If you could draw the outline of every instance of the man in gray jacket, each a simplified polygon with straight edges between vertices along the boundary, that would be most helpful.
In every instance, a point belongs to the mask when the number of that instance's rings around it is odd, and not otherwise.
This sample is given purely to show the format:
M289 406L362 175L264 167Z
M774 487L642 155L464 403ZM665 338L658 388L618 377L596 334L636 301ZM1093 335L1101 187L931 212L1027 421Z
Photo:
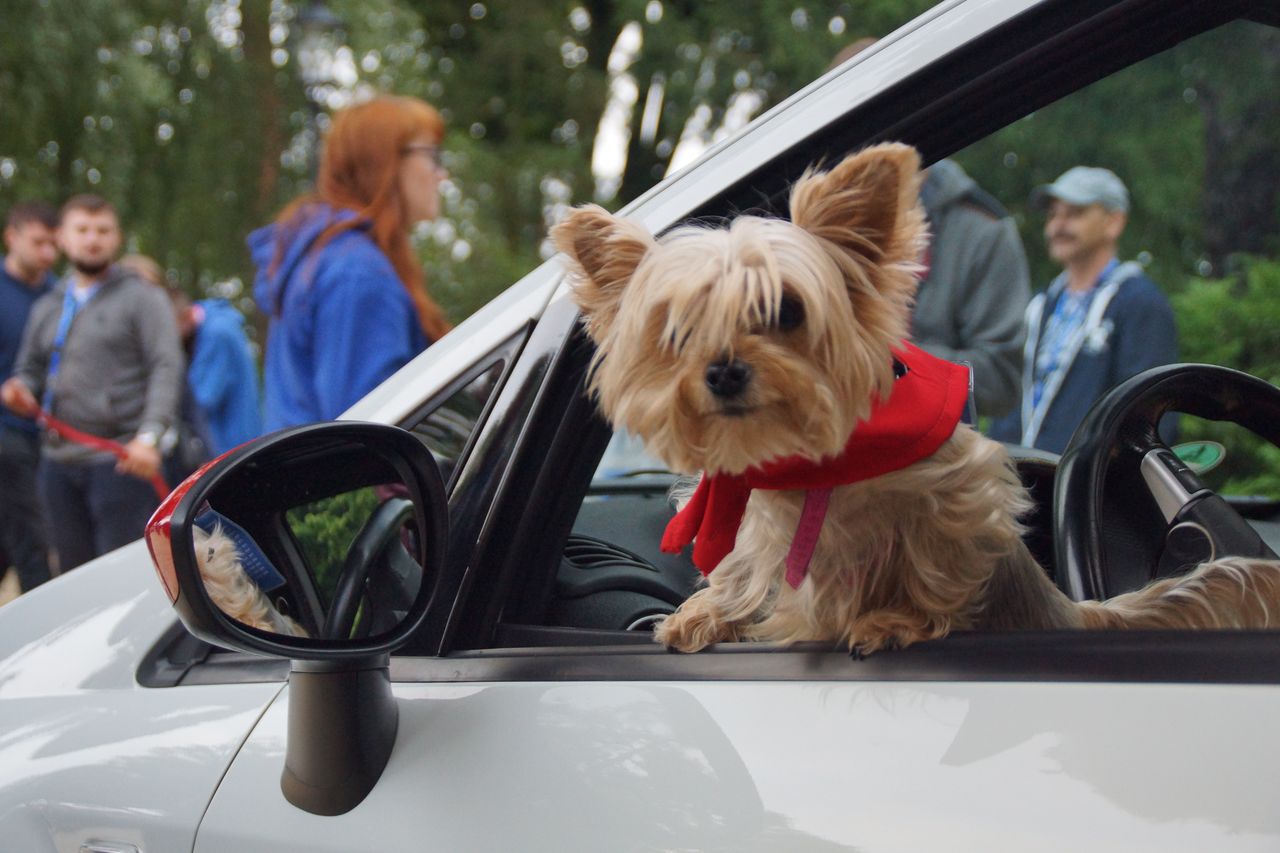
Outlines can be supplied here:
M32 307L12 376L0 388L0 401L21 416L36 417L40 410L84 433L118 442L125 448L123 458L45 432L37 484L62 572L138 538L159 500L149 480L161 470L158 439L177 417L184 364L175 317L164 293L114 265L123 240L115 208L98 196L80 195L66 202L61 213L57 239L74 271Z
M1006 210L953 161L945 158L928 167L920 195L930 226L931 240L913 314L911 334L914 342L933 356L970 364L976 411L970 415L996 418L1010 411L1019 400L1024 330L1023 315L1030 298L1029 268L1015 225ZM832 59L828 71L844 63L876 43L875 37L862 37L846 46Z
M925 260L928 269L920 285L912 322L914 342L935 356L971 365L978 415L997 417L1011 410L1019 398L1024 328L1023 315L1030 296L1029 272L1025 253L1013 222L1004 208L953 161L945 159L930 165L920 194L931 228L931 244Z

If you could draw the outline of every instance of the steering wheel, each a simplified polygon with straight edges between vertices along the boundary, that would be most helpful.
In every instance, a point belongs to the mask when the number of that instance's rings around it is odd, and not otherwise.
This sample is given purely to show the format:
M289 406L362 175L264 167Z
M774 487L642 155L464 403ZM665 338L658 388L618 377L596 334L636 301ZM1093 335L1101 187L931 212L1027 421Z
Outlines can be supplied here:
M1213 365L1181 364L1154 368L1130 378L1107 393L1091 408L1069 442L1058 467L1054 499L1055 556L1058 572L1073 600L1102 599L1143 586L1154 577L1182 573L1201 561L1227 556L1277 557L1242 516L1198 479L1160 439L1156 428L1163 414L1173 411L1242 426L1280 447L1280 389L1246 373Z
M349 637L365 593L366 582L374 565L379 562L390 546L398 542L401 529L414 516L414 504L405 498L391 498L382 503L373 513L353 540L339 576L332 601L320 635L326 639L344 639Z

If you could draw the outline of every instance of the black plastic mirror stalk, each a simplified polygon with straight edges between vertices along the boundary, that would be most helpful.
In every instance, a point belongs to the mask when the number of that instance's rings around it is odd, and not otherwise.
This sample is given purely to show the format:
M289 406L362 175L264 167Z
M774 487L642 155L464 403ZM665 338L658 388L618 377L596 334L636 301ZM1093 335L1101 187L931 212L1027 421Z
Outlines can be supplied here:
M382 774L394 745L398 724L398 708L391 691L388 653L357 660L293 661L289 679L287 751L281 786L285 798L298 808L317 815L332 816L346 813L357 806L370 792Z

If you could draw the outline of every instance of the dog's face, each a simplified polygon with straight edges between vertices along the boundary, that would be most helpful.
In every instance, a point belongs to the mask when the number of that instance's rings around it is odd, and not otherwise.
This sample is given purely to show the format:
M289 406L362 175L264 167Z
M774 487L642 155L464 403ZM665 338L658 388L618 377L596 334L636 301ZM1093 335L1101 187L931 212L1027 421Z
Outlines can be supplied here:
M828 172L805 174L791 193L792 222L743 215L723 229L681 227L656 240L639 227L593 206L578 209L552 231L557 247L569 256L575 295L597 349L590 383L607 418L644 439L648 448L679 472L736 473L776 457L798 454L815 459L840 452L859 418L867 416L873 395L886 394L892 382L892 349L906 336L916 267L926 233L918 201L919 159L913 148L883 144L851 156Z

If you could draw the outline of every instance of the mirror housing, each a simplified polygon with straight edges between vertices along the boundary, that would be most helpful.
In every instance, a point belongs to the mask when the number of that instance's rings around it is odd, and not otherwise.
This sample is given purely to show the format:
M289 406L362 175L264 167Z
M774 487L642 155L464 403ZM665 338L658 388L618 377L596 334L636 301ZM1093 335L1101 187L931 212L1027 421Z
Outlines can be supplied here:
M147 525L145 537L161 583L185 626L198 638L229 649L291 659L288 742L280 786L288 802L315 815L341 815L358 805L377 783L393 749L399 712L390 688L389 653L403 644L422 622L439 588L448 541L448 510L442 479L432 454L409 432L385 424L331 422L285 429L244 444L203 466L168 495ZM300 505L315 508L321 525L332 516L348 524L327 544L343 553L328 555L335 581L327 590L286 515ZM255 626L252 619L229 615L229 600L208 571L215 554L215 538L234 568L237 581L260 599L275 618ZM295 601L302 625L272 606L267 591L286 590L275 602ZM375 595L375 574L393 578L397 595ZM358 494L371 509L364 518L353 501L334 502ZM353 523L364 521L360 531L349 537Z
M359 659L393 650L412 634L425 615L440 578L448 538L448 515L442 480L431 453L407 431L388 425L352 422L329 422L285 429L244 444L200 468L166 498L147 524L146 540L160 580L184 624L195 635L215 645L241 651L305 660ZM400 497L385 500L376 513L403 524L413 533L415 558L425 575L409 608L390 630L365 637L298 636L255 628L227 615L206 590L197 551L197 536L204 543L211 505L226 526L238 528L234 518L263 520L308 501L394 480ZM256 560L244 559L244 564L279 562L294 564L304 559L289 525L264 523L254 526L253 533L233 536L240 549L260 547ZM368 535L353 543L347 560L370 559ZM322 606L314 589L306 588L298 596L317 610ZM321 635L318 615L310 633ZM350 587L337 592L348 599L353 593Z

